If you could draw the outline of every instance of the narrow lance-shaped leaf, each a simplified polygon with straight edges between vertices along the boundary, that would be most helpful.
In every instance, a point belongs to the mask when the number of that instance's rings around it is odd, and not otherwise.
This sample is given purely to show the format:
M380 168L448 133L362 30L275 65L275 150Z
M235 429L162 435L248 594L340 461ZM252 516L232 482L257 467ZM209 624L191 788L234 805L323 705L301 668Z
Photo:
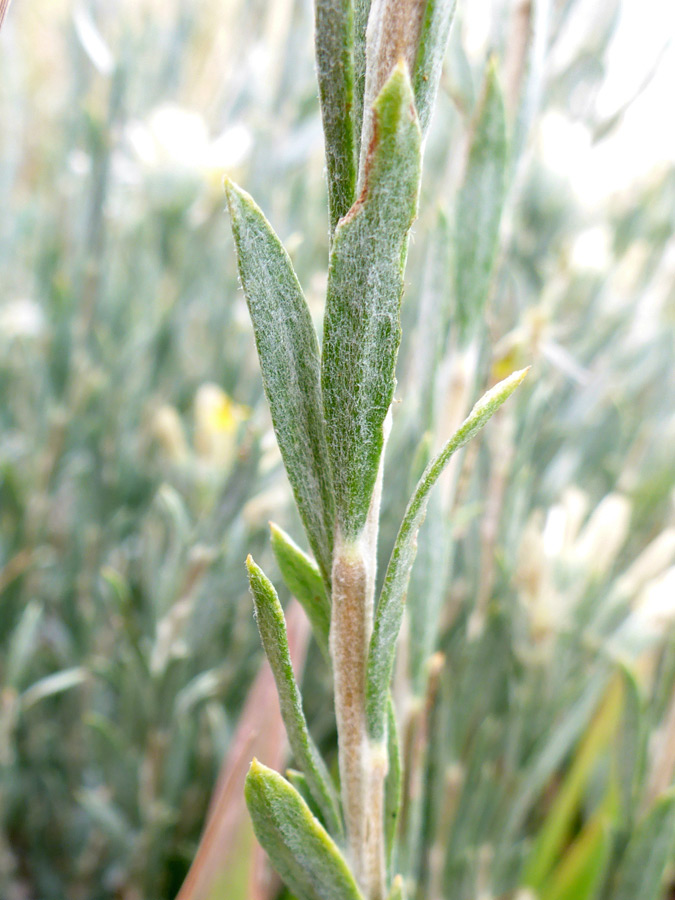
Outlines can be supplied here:
M44 699L63 693L86 682L89 673L84 667L73 667L49 675L35 682L20 695L21 708L25 711Z
M386 701L393 665L396 641L400 628L410 572L415 558L417 533L424 518L429 493L454 453L468 442L486 423L522 382L528 370L517 371L493 387L478 401L465 421L426 468L407 507L388 565L382 590L378 603L369 651L366 689L368 730L372 740L381 740L384 734Z
M353 539L361 532L367 517L384 443L383 426L394 393L394 373L401 332L399 318L409 229L416 213L420 173L420 135L408 73L404 66L397 67L375 103L376 135L371 147L363 193L336 230L330 259L324 336L322 381L328 442L334 480L337 520L344 538Z
M286 532L274 523L270 523L271 543L282 577L289 591L300 602L311 623L315 637L325 656L329 659L328 643L330 624L330 601L327 595L321 574L315 562L302 551Z
M611 900L659 900L662 896L664 876L675 846L675 794L671 792L658 801L637 829L628 845L611 892Z
M398 64L402 63L413 76L426 4L426 0L371 0L366 33L365 62L365 79L358 181L358 191L363 190L368 172L368 159L373 141L377 139L376 116L373 111L377 98Z
M385 857L387 866L390 870L392 862L402 798L403 767L394 705L391 693L389 693L387 708L387 740L388 770L385 782L385 802L384 806L385 824Z
M366 70L366 33L371 4L371 0L354 0L354 37L353 48L354 70L354 119L357 155L358 160L363 117Z
M469 342L481 320L490 289L497 255L499 229L505 195L508 152L504 104L497 78L495 62L489 64L482 94L475 117L464 181L458 196L455 235L456 292L463 340Z
M560 857L573 832L574 824L583 800L585 790L595 767L610 743L614 741L620 717L623 698L623 685L617 674L609 684L605 694L575 754L572 762L539 830L523 874L524 883L539 894Z
M427 0L419 38L418 49L413 72L413 82L416 106L423 135L427 131L439 86L443 61L447 47L450 30L456 7L456 0Z
M542 894L548 900L594 900L597 896L609 858L610 845L608 824L600 812L585 827L565 854L543 889Z
M337 797L324 763L309 733L304 715L300 693L294 676L289 650L283 611L274 587L249 555L247 562L249 581L254 600L257 622L263 646L274 676L278 694L281 712L292 752L306 777L309 788L330 830L337 835L342 835L342 826Z
M642 704L639 685L634 673L626 666L621 666L621 672L624 688L622 718L615 747L618 786L621 805L621 817L626 829L630 827L636 805L637 786L639 782L639 775L644 758L645 730L643 726Z
M310 544L326 582L330 583L333 525L333 500L320 391L320 369L318 341L307 305L288 255L262 213L248 194L227 180L226 189L238 257L240 277L253 324L264 384L281 453Z
M245 795L256 836L282 879L299 900L362 900L362 896L345 860L334 842L317 819L312 814L302 797L282 776L254 760L246 778Z
M354 72L353 49L354 26L351 0L315 0L315 47L320 99L325 143L330 223L332 233L340 218L345 215L355 200L356 182L356 156L354 114Z

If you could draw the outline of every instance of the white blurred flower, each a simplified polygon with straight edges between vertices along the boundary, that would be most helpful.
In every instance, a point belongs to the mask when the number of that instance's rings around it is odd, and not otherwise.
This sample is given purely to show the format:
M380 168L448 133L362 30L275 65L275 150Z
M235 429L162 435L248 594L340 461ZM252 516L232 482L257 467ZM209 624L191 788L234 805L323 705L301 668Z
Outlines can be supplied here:
M627 537L631 514L631 505L627 498L617 492L606 495L593 512L583 529L572 551L572 558L575 563L595 577L603 576L609 571L624 543Z
M252 136L249 129L242 123L235 123L214 139L210 137L207 125L201 113L172 104L163 104L155 109L146 120L133 122L127 127L127 139L133 154L144 168L152 191L158 201L168 204L192 202L201 188L221 188L224 174L245 162L252 145Z
M619 579L617 589L621 595L629 598L637 595L649 582L659 578L675 559L675 528L671 527L666 529L645 548Z
M644 588L638 600L635 611L636 616L645 632L652 632L658 637L664 635L665 631L671 627L675 621L675 566L672 566L658 577L649 582Z
M597 225L580 232L576 237L572 245L570 256L570 262L574 268L599 273L603 273L609 270L612 259L612 236L610 228L606 225Z
M0 335L10 339L17 338L39 338L46 332L46 320L41 307L33 300L26 298L18 298L10 301L0 308Z
M519 550L515 578L521 601L528 614L532 638L546 647L555 633L564 627L588 584L608 573L627 537L631 511L630 502L622 495L613 492L602 499L581 528L588 506L588 498L584 492L573 485L563 493L561 501L549 508L545 516L540 509L532 514L523 533Z
M665 637L675 624L675 565L656 578L646 584L641 593L633 610L617 630L612 640L615 652L621 656L642 657L643 666L648 670L654 665L654 658L647 652Z
M561 626L564 614L562 601L554 587L551 559L547 553L542 526L542 515L539 509L531 515L523 533L518 554L517 566L514 580L520 592L520 598L528 615L530 631L535 642L546 642Z

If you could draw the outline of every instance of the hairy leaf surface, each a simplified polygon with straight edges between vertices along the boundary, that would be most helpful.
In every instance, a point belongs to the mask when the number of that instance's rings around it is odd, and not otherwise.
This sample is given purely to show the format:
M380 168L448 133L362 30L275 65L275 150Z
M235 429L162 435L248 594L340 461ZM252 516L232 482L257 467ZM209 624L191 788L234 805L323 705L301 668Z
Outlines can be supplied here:
M416 106L423 135L427 132L439 85L443 61L446 52L450 30L456 7L456 0L427 0L425 8L413 74L413 82Z
M327 595L321 574L315 562L307 556L285 531L275 524L270 522L271 543L283 580L291 594L300 602L310 621L317 641L325 655L329 659L328 641L330 625L330 601Z
M401 332L399 317L409 230L416 213L420 173L420 134L408 72L400 65L387 82L375 104L376 132L368 157L366 182L361 196L337 227L330 259L323 350L322 379L328 444L334 477L337 520L344 538L355 538L365 525L384 443L383 424L394 394L394 373Z
M269 856L276 870L298 900L362 900L362 896L345 860L336 845L296 790L282 776L254 760L246 779L245 794L255 833L261 845Z
M384 734L387 691L392 672L396 641L400 628L410 572L415 558L417 533L424 518L429 493L453 454L471 439L522 382L528 370L520 370L498 383L478 401L465 421L426 468L407 507L389 562L376 613L374 627L369 649L366 691L368 730L372 739L381 740Z
M292 752L306 777L309 788L328 826L333 833L341 835L342 827L337 796L324 763L309 733L303 710L301 697L294 675L289 651L284 614L274 587L249 555L247 562L249 581L254 600L257 622L263 646L274 676L278 694L281 712Z
M248 194L228 181L226 189L237 253L241 280L253 324L264 384L281 453L310 544L327 584L330 580L333 532L333 500L320 390L320 369L318 341L307 304L287 253L261 211Z
M353 13L351 0L315 0L315 47L320 100L325 140L330 223L332 231L354 202L356 187L356 148L354 114L354 69L353 50L354 30Z

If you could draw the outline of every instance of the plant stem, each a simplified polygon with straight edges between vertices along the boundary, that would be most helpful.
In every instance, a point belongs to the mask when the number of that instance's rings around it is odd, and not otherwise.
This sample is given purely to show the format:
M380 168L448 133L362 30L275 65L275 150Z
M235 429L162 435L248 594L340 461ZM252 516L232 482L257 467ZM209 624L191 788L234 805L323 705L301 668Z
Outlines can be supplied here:
M366 657L372 621L372 597L368 597L368 577L366 560L359 544L345 544L340 538L336 543L332 580L333 585L330 648L333 663L336 716L339 744L339 763L344 812L351 860L357 881L363 886L366 873L365 851L367 827L366 823L367 765L368 745L365 722L365 677Z
M384 786L387 770L386 747L370 745L366 726L366 663L373 622L377 541L382 479L381 463L365 528L355 541L345 540L338 532L335 539L332 578L332 609L330 635L330 652L333 665L336 720L338 733L340 778L349 852L354 874L367 900L383 900L385 891ZM384 425L385 447L390 425L390 413Z

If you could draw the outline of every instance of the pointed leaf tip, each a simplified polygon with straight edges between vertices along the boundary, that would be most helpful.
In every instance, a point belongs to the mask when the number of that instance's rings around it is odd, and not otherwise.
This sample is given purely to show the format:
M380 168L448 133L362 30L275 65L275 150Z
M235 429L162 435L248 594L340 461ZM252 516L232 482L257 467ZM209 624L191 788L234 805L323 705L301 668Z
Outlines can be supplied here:
M257 623L264 650L272 670L277 690L281 712L292 753L306 776L309 787L326 823L333 833L341 835L342 826L337 795L326 767L309 733L302 705L302 700L293 670L288 643L284 613L273 585L249 555L249 582L253 596Z
M394 393L396 359L401 336L400 311L409 230L416 215L420 173L421 136L407 70L395 69L380 92L374 104L375 133L367 151L360 196L336 228L329 267L322 364L322 383L327 442L334 479L336 520L342 534L348 541L358 536L366 522L384 445L384 424Z
M454 453L470 441L518 387L527 375L528 368L513 373L486 392L473 407L467 418L438 454L426 467L409 502L390 558L378 604L369 648L366 692L368 729L372 740L382 740L384 734L387 690L392 672L396 643L402 619L405 596L416 551L417 534L425 516L429 494Z
M307 303L287 252L262 212L249 195L227 178L225 185L238 260L240 279L253 325L264 387L271 413L277 440L309 542L326 584L330 584L330 575L334 521L332 481L326 441L320 382L320 354L318 340Z

